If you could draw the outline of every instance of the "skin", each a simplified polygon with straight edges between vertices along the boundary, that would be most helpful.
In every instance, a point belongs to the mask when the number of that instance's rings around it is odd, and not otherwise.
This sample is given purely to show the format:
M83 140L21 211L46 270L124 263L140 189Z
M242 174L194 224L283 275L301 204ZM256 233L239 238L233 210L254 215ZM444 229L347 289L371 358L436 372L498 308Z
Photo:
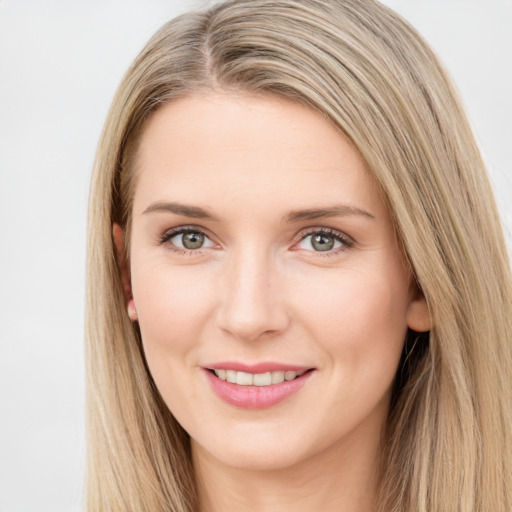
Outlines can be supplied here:
M428 307L412 283L399 249L389 215L361 156L343 135L311 110L284 99L218 92L187 97L161 107L145 126L138 152L129 269L125 266L124 279L133 296L127 303L129 317L138 322L150 371L167 405L191 437L202 511L275 511L372 511L378 477L381 439L389 407L390 392L408 327L421 332L429 328ZM236 361L248 364L271 361L314 368L313 374L301 390L274 407L258 410L243 409L223 402L210 388L203 367L218 361ZM169 230L184 226L206 235L204 247L183 251L183 235L169 235ZM330 251L317 251L310 234L327 229L327 243L341 237ZM202 209L215 219L200 217L198 212L163 210L163 204L178 203ZM119 250L123 245L123 230L114 225L114 234ZM296 215L302 210L316 210L313 214Z

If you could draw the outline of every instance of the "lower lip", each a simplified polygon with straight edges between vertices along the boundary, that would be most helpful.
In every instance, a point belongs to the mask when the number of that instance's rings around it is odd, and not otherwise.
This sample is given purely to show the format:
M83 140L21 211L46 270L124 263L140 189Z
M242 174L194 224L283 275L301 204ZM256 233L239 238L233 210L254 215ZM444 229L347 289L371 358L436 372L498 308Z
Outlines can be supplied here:
M304 386L314 372L310 371L293 380L267 386L243 386L227 382L215 376L212 372L205 370L206 375L214 392L224 401L231 405L246 409L262 409L270 407L283 401L295 394Z

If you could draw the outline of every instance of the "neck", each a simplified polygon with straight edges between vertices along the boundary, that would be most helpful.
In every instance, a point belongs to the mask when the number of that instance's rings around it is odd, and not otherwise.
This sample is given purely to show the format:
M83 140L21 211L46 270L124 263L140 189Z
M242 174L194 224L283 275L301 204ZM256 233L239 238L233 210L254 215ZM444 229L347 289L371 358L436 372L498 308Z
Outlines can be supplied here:
M380 436L373 436L374 442L368 442L368 437L363 435L364 439L345 438L338 444L290 467L275 469L258 470L228 466L213 457L200 446L193 442L192 449L194 464L196 471L199 496L200 512L223 512L227 510L235 510L239 512L282 512L282 510L294 510L294 512L310 512L315 509L325 512L371 512L374 508L378 484L381 452Z

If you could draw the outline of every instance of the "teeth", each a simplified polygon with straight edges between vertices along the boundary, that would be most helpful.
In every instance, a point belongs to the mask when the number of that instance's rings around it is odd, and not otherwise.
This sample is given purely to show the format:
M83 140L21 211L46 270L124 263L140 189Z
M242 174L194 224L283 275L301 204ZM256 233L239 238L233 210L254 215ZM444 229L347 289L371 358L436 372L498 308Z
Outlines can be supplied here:
M254 374L253 379L253 384L256 386L267 386L271 385L272 381L272 376L271 372L267 372L267 373L258 374Z
M244 372L240 372L232 370L217 369L213 371L217 377L228 382L244 386L268 386L273 384L277 384L295 379L297 377L302 375L305 371L298 372L292 371L277 371L255 374Z
M223 380L226 380L227 371L226 370L220 369L215 371L216 375Z
M285 372L283 371L273 371L275 372L271 372L272 385L273 384L277 384L283 382L285 378Z
M239 385L248 386L253 384L253 375L249 373L241 372L237 372L236 383Z

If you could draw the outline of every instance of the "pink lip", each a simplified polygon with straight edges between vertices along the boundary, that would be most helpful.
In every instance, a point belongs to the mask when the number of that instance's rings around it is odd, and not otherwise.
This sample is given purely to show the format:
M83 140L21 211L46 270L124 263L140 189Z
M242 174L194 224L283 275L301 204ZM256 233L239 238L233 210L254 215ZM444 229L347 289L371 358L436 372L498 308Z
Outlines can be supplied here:
M312 368L305 366L291 365L275 362L265 362L254 364L245 364L237 362L231 362L227 361L225 362L220 362L209 365L205 365L204 368L216 370L221 369L239 371L256 374L257 373L263 373L275 371L291 371L302 372Z
M267 386L243 386L227 382L215 376L212 372L205 369L204 371L215 394L224 401L229 404L240 408L249 409L264 409L280 403L299 391L306 383L315 371L310 371L293 380ZM251 373L265 373L259 370ZM282 364L279 369L284 370ZM223 366L224 369L233 369Z

